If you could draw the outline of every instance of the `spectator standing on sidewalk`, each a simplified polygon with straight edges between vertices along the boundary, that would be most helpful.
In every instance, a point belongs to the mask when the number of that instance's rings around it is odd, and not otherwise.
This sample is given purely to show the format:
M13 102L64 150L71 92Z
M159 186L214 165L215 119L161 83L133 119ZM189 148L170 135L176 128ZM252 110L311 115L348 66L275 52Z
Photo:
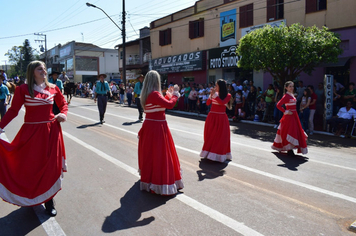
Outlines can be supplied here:
M136 79L140 80L135 84L134 90L135 102L136 103L139 114L139 118L137 119L142 120L143 118L143 110L141 105L140 98L141 92L143 85L144 76L142 74Z
M310 91L311 101L309 105L310 112L309 117L309 134L312 135L313 135L314 131L314 117L316 110L316 106L317 96L314 92L314 87L311 85L310 85L307 87Z
M275 124L274 128L278 128L279 122L280 124L280 119L282 118L283 114L277 107L278 106L274 106L274 114ZM281 99L283 96L283 91L281 87L277 87L275 96L274 101L275 99L275 103L278 103Z
M118 96L118 90L115 82L113 82L111 87L111 91L113 95L113 99L115 102L118 98L117 94Z
M192 89L191 89L189 81L188 83L187 81L186 86L184 92L184 104L185 108L184 106L185 111L189 111L190 107L189 109L189 96Z
M107 83L104 79L107 77L106 74L99 74L99 80L96 84L94 102L95 102L98 100L97 104L99 112L100 123L102 124L105 123L104 118L104 117L106 110L108 99L108 91L112 97L110 88L108 82Z
M128 106L131 107L132 97L133 88L130 86L128 86L126 90L126 94L127 98Z
M311 96L310 91L309 89L305 89L303 93L304 93L301 100L299 112L299 117L303 128L305 132L307 132L309 127L308 125L309 123L309 119L310 111L309 106L311 102Z
M4 85L3 80L4 82L5 78L4 76L0 74L0 118L2 119L4 116L6 112L7 104L8 106L11 97L10 93L6 85Z
M296 88L297 98L296 96L297 100L297 109L299 112L300 108L300 105L302 97L303 97L304 91L307 88L303 85L303 81L299 80L298 83L298 87Z
M121 105L124 105L125 101L124 103L125 97L125 91L124 84L122 83L120 83L119 88L120 102Z
M272 84L269 84L268 88L267 89L263 95L265 96L266 107L266 111L264 112L264 116L262 121L264 122L268 122L269 116L271 116L273 114L274 104L273 99L274 101L274 96L275 92Z

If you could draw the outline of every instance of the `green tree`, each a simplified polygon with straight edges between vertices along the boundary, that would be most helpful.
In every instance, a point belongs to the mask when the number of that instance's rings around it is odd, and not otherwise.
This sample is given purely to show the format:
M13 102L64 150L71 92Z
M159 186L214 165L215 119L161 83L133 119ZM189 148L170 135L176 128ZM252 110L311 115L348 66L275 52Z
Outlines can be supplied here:
M240 57L237 66L245 69L262 70L271 74L275 81L282 85L289 80L294 81L302 71L310 75L315 67L322 62L337 62L338 56L343 52L340 48L340 41L339 36L324 27L320 29L315 26L311 27L304 27L298 23L290 26L281 25L280 27L272 27L268 24L263 28L255 30L241 38L240 43L237 49L237 53Z
M13 77L17 75L21 76L25 76L28 64L32 61L36 59L36 55L33 55L33 51L32 47L31 47L28 39L26 39L23 44L22 46L13 46L6 54L5 52L5 56L8 56L9 62L15 66L11 72L13 74L9 74L10 77Z

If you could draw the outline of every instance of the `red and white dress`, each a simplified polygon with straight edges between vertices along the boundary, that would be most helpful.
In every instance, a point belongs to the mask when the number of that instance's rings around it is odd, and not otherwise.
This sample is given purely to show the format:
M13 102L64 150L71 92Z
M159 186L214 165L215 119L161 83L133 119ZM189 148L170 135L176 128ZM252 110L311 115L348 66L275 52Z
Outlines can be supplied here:
M200 157L206 158L213 161L223 162L226 160L232 160L231 152L230 131L230 126L226 112L226 106L230 99L232 94L227 94L226 99L222 100L215 94L212 98L210 95L206 104L208 105L212 104L211 109L209 113L205 122L204 133L204 144L201 152Z
M0 197L5 201L20 206L31 206L38 205L45 202L54 197L61 188L62 176L63 171L66 171L65 158L65 150L60 123L55 119L52 110L54 100L62 113L59 115L66 119L66 116L68 108L64 98L57 86L49 89L44 83L40 86L35 85L34 92L34 98L31 98L28 89L28 85L24 84L16 88L15 94L11 106L0 123L0 128L4 128L11 120L17 116L23 104L26 110L24 119L24 123L14 139L11 143L5 141L0 139Z
M153 91L147 98L144 110L146 116L143 124L138 134L139 138L138 151L139 170L141 177L140 189L153 192L157 194L166 195L171 195L176 194L178 190L184 187L181 176L180 164L173 140L165 118L165 109L172 109L176 103L178 97L174 96L168 101L162 94L157 91Z
M293 114L289 115L284 114L280 122L274 142L272 146L271 145L272 149L279 151L288 151L296 148L298 153L306 154L308 152L307 147L307 135L304 131L301 125L296 108L296 103L297 101L293 94L286 93L282 98L276 105L278 109L284 113L285 109L281 106L286 105L286 110L290 110Z

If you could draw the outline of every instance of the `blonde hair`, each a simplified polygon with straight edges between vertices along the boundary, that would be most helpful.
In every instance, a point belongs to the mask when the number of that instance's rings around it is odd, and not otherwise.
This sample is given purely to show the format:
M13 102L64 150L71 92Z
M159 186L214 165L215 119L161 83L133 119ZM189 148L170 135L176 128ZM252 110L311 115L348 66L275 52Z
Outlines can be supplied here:
M154 70L151 70L146 74L143 85L140 98L142 107L145 108L146 102L147 97L154 91L157 91L161 93L161 80L160 76L158 72Z
M46 66L44 62L40 61L33 61L29 63L27 67L27 71L26 75L29 92L30 95L33 99L34 97L34 89L35 79L34 72L37 67L43 65L45 68L46 70ZM48 81L46 77L44 81L47 87L52 87Z
M286 83L285 81L284 90L284 95L287 91L287 89L286 89L290 84L294 84L293 81L287 81Z

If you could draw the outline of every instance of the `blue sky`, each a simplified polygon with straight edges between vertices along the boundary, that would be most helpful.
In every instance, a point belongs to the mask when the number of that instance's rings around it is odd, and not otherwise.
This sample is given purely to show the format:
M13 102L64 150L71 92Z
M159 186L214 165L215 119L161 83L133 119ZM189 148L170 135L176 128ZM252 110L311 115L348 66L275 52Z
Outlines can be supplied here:
M73 40L80 42L91 43L104 48L113 48L117 43L122 43L121 32L99 9L85 6L87 1L101 8L121 27L122 0L63 0L59 1L47 0L27 1L29 0L17 0L7 1L3 0L1 4L1 26L2 30L0 36L0 65L9 64L8 59L4 54L14 46L22 46L25 39L29 39L31 46L39 51L41 43L34 41L43 39L43 37L36 36L34 33L41 33L46 35L47 39L47 50L60 43L62 45ZM154 20L194 5L196 0L125 0L125 9L127 13L126 29L128 41L138 38L140 28L149 27L150 22Z

